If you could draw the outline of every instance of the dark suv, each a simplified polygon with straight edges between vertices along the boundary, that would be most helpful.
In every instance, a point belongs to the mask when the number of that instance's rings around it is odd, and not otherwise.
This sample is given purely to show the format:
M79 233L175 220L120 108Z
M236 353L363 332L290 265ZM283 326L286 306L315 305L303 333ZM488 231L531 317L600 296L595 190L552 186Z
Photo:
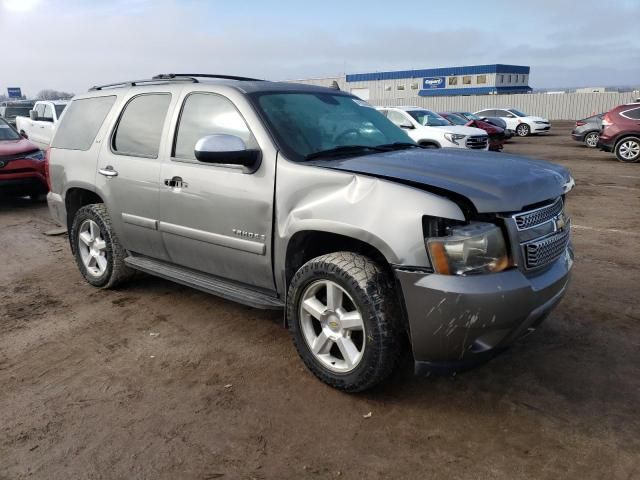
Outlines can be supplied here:
M600 135L598 146L605 151L613 151L619 161L629 163L639 162L640 158L640 103L632 103L618 106L608 112L604 117L602 122L603 130Z

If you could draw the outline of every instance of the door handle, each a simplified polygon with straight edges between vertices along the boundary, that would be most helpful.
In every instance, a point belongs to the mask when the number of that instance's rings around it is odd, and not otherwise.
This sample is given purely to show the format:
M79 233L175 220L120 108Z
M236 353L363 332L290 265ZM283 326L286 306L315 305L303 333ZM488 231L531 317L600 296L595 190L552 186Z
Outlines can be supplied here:
M182 178L178 176L175 176L170 179L165 179L164 182L165 185L171 188L188 188L188 183L184 182Z
M99 171L97 172L106 177L114 177L118 175L118 172L114 170L112 166L108 164L105 168L97 170Z

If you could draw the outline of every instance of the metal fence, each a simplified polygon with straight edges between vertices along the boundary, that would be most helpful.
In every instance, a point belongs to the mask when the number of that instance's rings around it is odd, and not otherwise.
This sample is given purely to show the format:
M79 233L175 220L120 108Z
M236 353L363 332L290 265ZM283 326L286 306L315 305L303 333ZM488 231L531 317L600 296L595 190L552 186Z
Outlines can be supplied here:
M437 112L452 111L468 111L473 112L488 108L496 108L513 107L532 115L540 116L553 120L571 120L584 118L594 114L607 111L620 104L633 102L640 97L640 91L620 93L616 92L594 93L532 94L460 96L444 97L420 97L414 96L407 98L378 99L370 98L369 103L386 106L411 105L423 107Z
M384 106L420 106L437 112L454 111L467 111L474 112L488 108L496 108L513 107L532 115L545 117L551 120L572 120L584 118L597 113L605 112L618 105L635 101L640 98L640 89L633 92L573 93L551 93L513 94L435 97L420 97L415 90L398 90L395 82L346 82L344 76L299 80L293 82L319 85L329 87L335 82L343 91L349 91L353 88L365 88L369 90L369 104Z

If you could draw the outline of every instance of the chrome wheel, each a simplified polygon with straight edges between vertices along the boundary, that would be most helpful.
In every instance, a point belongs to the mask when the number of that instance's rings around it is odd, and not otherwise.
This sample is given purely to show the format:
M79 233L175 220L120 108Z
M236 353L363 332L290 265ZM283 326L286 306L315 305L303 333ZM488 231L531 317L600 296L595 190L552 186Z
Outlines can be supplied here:
M334 372L341 373L347 373L355 369L362 359L365 348L365 333L364 324L361 313L350 295L338 284L330 280L320 280L312 283L305 289L301 297L299 309L300 326L307 345L312 354L321 365Z
M599 134L594 132L589 134L588 134L585 139L585 144L590 148L596 148L599 140Z
M516 129L516 132L518 136L524 137L529 135L530 131L529 125L523 123L519 125L518 125Z
M95 277L99 277L103 275L107 268L107 256L106 242L101 236L100 227L92 220L86 220L80 225L78 237L78 249L83 263L89 275Z
M640 156L640 143L634 140L626 140L618 147L618 151L621 158L626 161L632 161L636 159Z

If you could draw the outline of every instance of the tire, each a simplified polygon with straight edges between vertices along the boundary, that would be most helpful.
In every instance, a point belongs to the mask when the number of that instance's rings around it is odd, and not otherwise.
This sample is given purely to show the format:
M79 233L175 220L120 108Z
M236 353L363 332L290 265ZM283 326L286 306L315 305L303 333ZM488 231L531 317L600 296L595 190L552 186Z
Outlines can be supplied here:
M394 288L393 282L378 264L363 255L350 252L337 252L315 258L303 265L293 277L288 291L287 312L289 327L295 347L308 369L323 382L337 389L349 392L358 392L366 390L380 383L392 373L398 364L403 348L404 331L400 321L400 310L393 294ZM341 290L339 305L330 299L329 288L334 292ZM357 329L358 315L362 330ZM312 345L316 345L317 354L312 351ZM335 293L330 298L338 298Z
M70 236L71 249L79 269L86 281L96 287L106 289L114 288L133 276L134 271L125 265L124 260L127 255L126 250L122 247L113 231L110 217L104 204L90 204L79 209L74 218ZM94 258L88 262L87 258Z
M589 132L584 138L584 144L589 148L596 148L598 144L599 138L599 132Z
M529 136L531 133L531 129L529 125L525 123L520 123L516 128L515 132L517 136L524 137Z
M627 163L634 163L640 161L640 137L626 137L619 141L616 145L614 151L617 159L622 162Z

